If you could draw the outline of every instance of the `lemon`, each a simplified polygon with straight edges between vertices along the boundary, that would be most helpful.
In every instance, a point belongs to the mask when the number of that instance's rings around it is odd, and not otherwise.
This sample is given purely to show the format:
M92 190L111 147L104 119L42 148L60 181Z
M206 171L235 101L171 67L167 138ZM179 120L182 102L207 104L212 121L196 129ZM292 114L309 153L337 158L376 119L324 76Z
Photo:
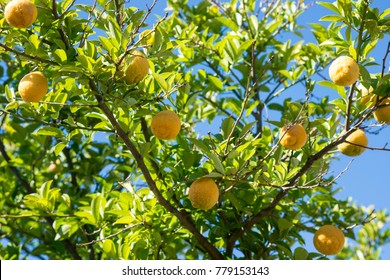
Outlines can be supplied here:
M330 66L329 71L329 75L331 79L336 85L343 86L348 86L356 82L360 74L359 73L359 69L358 65L355 60L350 57L346 56L341 56L334 60Z
M152 119L151 126L152 133L158 138L162 140L174 139L178 134L180 131L181 127L181 123L180 119L176 113L172 111L168 110L164 110L155 115Z
M378 109L375 110L373 114L375 119L379 122L381 123L390 124L390 98L386 98L379 104Z
M306 132L304 128L301 124L296 124L292 125L287 125L281 128L280 135L281 139L280 142L282 146L286 148L286 149L295 150L302 148L305 144L307 140L307 136Z
M346 139L349 143L345 142L338 145L338 150L345 155L350 156L357 156L361 154L365 151L365 148L368 144L368 140L363 130L359 129L358 129L348 136ZM358 145L353 145L356 144ZM357 146L360 145L362 146Z
M218 201L219 195L219 189L215 182L210 178L202 178L193 182L190 187L188 194L193 207L203 210L208 210L212 208Z
M317 251L325 255L335 255L339 253L343 249L345 241L345 237L342 231L336 227L332 225L324 225L318 229L315 233L313 240L314 245Z
M137 83L141 81L145 78L149 71L149 66L148 61L144 53L138 50L137 50L132 53L133 60L132 58L132 60L127 67L126 71L125 72L125 79L128 84Z
M34 3L33 3L28 0L13 0L7 4L4 11L5 18L8 24L14 27L19 28L26 28L30 26L30 25L34 23L37 17L38 13L37 9Z
M30 102L38 102L44 97L48 90L48 80L42 72L36 71L37 72L32 72L26 75L20 80L18 88L19 93L23 101Z

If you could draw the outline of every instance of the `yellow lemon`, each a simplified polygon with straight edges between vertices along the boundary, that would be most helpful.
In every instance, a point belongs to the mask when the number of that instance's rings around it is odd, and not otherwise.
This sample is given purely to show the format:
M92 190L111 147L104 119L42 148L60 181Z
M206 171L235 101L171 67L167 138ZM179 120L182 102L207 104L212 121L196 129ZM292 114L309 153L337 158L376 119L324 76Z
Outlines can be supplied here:
M133 59L132 60L128 66L125 72L125 78L126 82L131 84L133 83L137 83L144 79L147 74L148 74L149 70L149 66L148 61L144 53L140 51L136 50L132 54Z
M345 241L345 237L343 232L335 226L331 225L324 225L318 229L315 233L313 240L314 245L317 251L325 255L335 255L339 253L343 249Z
M158 138L162 140L174 139L178 134L180 132L181 126L181 122L179 117L175 112L168 110L164 110L155 115L152 119L151 126L152 133Z
M379 122L381 123L390 124L390 98L387 98L380 102L378 109L375 110L373 114L375 119Z
M42 72L36 71L37 72L32 72L24 76L19 83L18 90L21 96L22 100L29 102L38 102L44 97L48 90L48 80Z
M368 140L363 130L359 129L358 129L348 136L346 139L349 143L345 142L338 145L338 150L345 155L350 156L357 156L361 154L365 151L365 148L368 144ZM353 145L356 144L358 145ZM357 146L360 145L362 146Z
M193 207L204 210L208 210L212 208L218 201L219 195L219 189L215 182L210 178L202 178L193 182L190 186L188 194Z
M356 82L359 76L359 69L358 65L355 60L350 57L346 56L341 56L339 57L333 61L329 68L329 75L331 79L336 85L343 86L348 86Z
M4 11L5 18L8 24L14 27L19 28L26 28L35 22L38 13L35 4L27 0L13 0L7 4Z
M302 148L305 144L307 140L307 136L306 132L304 128L301 124L295 124L293 125L287 125L283 127L282 128L280 132L280 137L282 137L280 141L281 145L287 149L294 150L296 150Z

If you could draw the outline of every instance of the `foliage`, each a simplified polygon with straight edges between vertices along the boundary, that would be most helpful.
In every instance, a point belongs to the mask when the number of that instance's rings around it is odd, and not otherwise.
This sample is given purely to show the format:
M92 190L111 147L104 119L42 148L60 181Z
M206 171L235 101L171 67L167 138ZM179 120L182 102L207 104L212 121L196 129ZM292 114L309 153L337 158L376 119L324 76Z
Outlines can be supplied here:
M304 42L302 32L308 32L296 22L302 13L313 8L300 1L286 0L257 1L253 0L201 1L195 6L187 4L188 0L168 0L169 13L150 26L147 22L155 3L143 11L119 1L95 1L93 6L69 0L57 1L35 0L39 12L37 21L28 29L12 28L0 17L0 49L2 78L0 104L0 160L1 258L100 259L325 259L324 255L307 251L305 233L313 233L322 224L332 224L344 230L348 243L338 258L380 259L380 247L389 241L390 231L383 228L390 216L384 211L373 212L348 200L336 199L338 177L328 173L330 163L339 157L336 147L358 128L368 128L375 106L367 108L357 101L362 96L353 84L350 88L338 87L325 78L324 70L333 59L343 54L353 57L360 65L360 81L367 89L371 85L378 97L389 94L389 75L383 72L369 74L370 66L381 63L381 58L370 57L371 51L390 29L390 10L382 11L372 8L367 0L339 0L334 3L320 2L331 13L310 26L317 42ZM186 192L191 183L202 176L212 177L220 188L220 200L214 208L204 211L193 208ZM51 87L44 100L38 103L23 102L16 91L19 80L30 71L44 71ZM181 132L174 141L162 141L151 135L150 124L153 115L165 109L177 111L182 123ZM127 84L123 79L123 68L131 59L134 49L143 49L149 60L150 74L138 84ZM302 123L308 135L308 142L301 150L289 151L280 146L278 132L285 124ZM340 95L334 99L315 96L315 88L324 86ZM203 136L198 133L199 127L207 122L221 129ZM146 28L154 35L153 44L144 44L138 35ZM60 159L56 172L48 166ZM3 15L3 1L0 10Z

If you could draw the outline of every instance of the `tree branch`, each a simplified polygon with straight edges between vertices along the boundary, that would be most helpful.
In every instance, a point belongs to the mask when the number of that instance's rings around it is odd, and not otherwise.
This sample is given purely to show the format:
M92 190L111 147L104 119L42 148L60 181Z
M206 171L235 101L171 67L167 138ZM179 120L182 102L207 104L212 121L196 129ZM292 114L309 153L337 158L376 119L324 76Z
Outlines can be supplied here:
M33 56L25 53L26 52L19 51L9 47L4 44L0 42L0 47L1 47L5 50L13 53L18 56L24 57L29 59L49 64L58 66L59 65L57 62L45 59L37 56Z
M145 180L148 185L150 189L154 194L161 205L167 210L176 216L179 220L182 225L190 231L205 250L207 251L211 258L216 259L223 259L222 254L201 234L193 223L181 212L170 204L170 202L164 198L162 194L158 188L149 171L146 165L142 156L136 148L134 144L118 122L117 122L116 118L112 112L104 101L99 93L99 89L95 83L91 78L89 81L89 85L91 89L95 94L95 96L99 104L99 107L105 114L121 139L132 154L139 168L144 176Z

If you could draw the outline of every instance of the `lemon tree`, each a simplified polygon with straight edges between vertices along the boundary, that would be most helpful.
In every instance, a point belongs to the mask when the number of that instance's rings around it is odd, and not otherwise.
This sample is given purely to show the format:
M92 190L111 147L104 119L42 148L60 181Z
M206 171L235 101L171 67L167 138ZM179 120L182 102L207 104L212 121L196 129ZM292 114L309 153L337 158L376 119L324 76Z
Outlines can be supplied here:
M243 0L225 1L212 0L104 1L5 0L0 2L0 126L0 259L7 259L268 259L381 259L381 247L389 243L388 213L356 202L336 196L340 190L339 177L350 170L331 172L331 165L340 158L355 156L352 166L377 153L388 153L387 140L380 138L389 122L390 75L386 72L390 49L377 50L390 34L390 10L376 8L372 0L343 0L320 2L312 5L296 0L268 1ZM309 26L300 24L299 19L320 6L329 12ZM374 146L365 139L375 137L382 146ZM148 2L148 6L133 7L139 2ZM307 41L309 31L315 39Z

